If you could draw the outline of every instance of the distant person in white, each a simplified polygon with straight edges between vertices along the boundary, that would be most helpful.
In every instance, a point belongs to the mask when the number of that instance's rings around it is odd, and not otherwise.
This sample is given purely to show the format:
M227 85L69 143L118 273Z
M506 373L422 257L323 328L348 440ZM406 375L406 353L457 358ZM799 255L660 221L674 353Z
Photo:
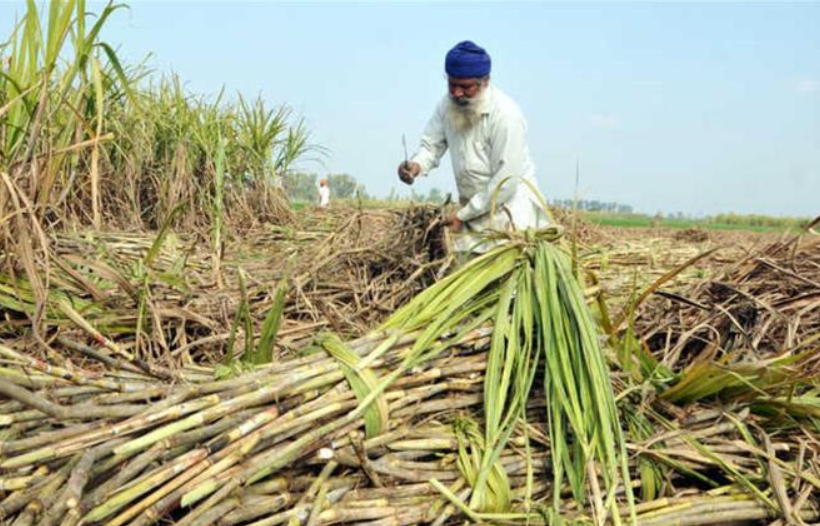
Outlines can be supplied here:
M446 56L445 69L448 76L449 95L439 103L423 134L418 151L411 159L399 165L398 176L404 182L411 185L419 175L426 175L437 166L449 147L461 208L449 218L450 230L462 233L454 240L457 252L482 252L491 247L486 244L476 244L480 241L473 234L486 229L499 230L547 227L549 221L539 202L540 194L535 177L535 167L529 153L526 139L527 125L521 110L513 100L490 83L491 60L486 51L472 42L465 41L456 45ZM498 190L499 182L509 178ZM490 215L495 202L495 215Z
M319 182L319 207L324 208L329 207L330 203L330 190L327 179L321 179Z

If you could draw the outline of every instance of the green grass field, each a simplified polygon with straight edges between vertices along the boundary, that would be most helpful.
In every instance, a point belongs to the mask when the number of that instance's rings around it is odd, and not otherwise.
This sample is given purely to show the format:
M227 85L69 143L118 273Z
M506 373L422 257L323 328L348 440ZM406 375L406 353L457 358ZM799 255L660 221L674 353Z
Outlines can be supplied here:
M592 223L606 226L626 228L672 228L676 229L697 228L712 230L735 230L759 232L773 232L796 231L804 224L808 223L808 219L776 218L766 218L764 222L757 216L744 220L744 216L731 216L722 221L723 216L701 219L679 219L663 218L657 219L650 216L637 214L612 214L596 212L582 212L581 216Z

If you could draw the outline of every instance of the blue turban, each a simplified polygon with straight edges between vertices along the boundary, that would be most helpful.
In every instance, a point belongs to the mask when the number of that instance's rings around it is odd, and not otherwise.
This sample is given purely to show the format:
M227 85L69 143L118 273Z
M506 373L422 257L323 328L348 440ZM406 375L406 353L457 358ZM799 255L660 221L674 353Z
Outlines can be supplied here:
M470 41L464 41L459 43L447 53L445 63L445 71L449 76L457 78L480 78L490 74L491 68L491 60L489 54L481 47Z

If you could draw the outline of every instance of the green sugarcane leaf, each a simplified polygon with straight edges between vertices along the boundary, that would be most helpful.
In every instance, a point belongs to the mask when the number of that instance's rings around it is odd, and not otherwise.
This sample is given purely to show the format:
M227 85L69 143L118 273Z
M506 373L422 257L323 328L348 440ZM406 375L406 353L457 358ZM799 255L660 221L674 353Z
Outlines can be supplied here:
M334 358L338 361L341 369L357 398L362 403L371 393L375 391L379 382L374 372L370 369L358 369L359 357L351 350L336 336L328 336L321 342L321 346ZM381 394L365 410L364 415L366 435L371 438L389 430L389 408L385 397Z
M261 334L255 353L255 363L260 364L271 363L273 355L273 349L279 329L284 311L286 294L288 289L286 281L281 281L275 290L272 305L262 325Z

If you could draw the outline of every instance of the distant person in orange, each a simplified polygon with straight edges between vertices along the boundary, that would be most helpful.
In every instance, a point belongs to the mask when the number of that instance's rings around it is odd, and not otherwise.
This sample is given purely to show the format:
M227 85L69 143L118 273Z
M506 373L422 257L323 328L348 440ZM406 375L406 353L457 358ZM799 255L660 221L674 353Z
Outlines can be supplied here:
M324 208L328 208L330 205L330 190L329 185L327 179L320 179L319 184L319 207Z

